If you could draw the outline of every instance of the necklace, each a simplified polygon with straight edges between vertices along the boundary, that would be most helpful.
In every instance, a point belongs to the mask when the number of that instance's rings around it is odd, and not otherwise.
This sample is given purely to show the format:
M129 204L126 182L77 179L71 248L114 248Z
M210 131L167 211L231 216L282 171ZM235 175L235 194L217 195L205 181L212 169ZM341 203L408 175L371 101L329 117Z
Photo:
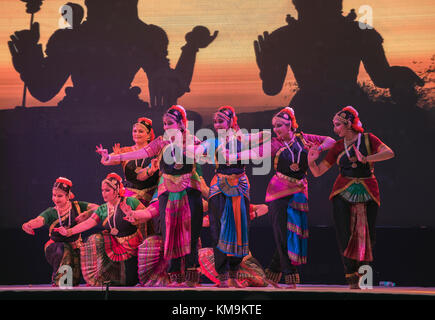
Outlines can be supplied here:
M349 160L352 162L351 167L353 168L357 168L357 160L356 156L352 157L351 157L348 149L349 147L346 141L346 139L344 139L344 145L346 154ZM358 134L357 143L357 147L356 145L357 150L359 150L361 141L361 133Z
M145 161L145 159L141 159L141 163L139 167L138 160L139 159L135 159L135 170L134 170L137 175L143 168L143 165ZM135 151L141 148L142 147L134 146L133 145L133 150Z
M177 160L175 154L175 148L172 142L173 141L170 141L171 147L171 155L174 161L174 168L177 170L181 169L182 167L183 169L183 164L181 163L177 163Z
M72 226L71 225L71 212L72 206L70 202L69 202L65 209L61 210L60 208L56 207L56 209L58 217L60 227L62 227L63 226L61 217L64 216L68 211L68 227Z
M297 161L295 162L294 152L291 149L286 141L284 141L285 144L291 155L292 159L292 163L290 166L290 170L295 171L299 171L300 167L299 169L300 156L303 149L297 141L296 140L296 144L299 150L298 152ZM292 141L291 139L290 143L294 142L295 138L295 136L293 136Z
M119 200L115 203L117 204L113 206L109 203L107 203L108 217L108 222L110 230L111 235L116 236L119 232L119 231L116 227L116 215L119 202ZM113 228L110 222L110 218L113 217Z

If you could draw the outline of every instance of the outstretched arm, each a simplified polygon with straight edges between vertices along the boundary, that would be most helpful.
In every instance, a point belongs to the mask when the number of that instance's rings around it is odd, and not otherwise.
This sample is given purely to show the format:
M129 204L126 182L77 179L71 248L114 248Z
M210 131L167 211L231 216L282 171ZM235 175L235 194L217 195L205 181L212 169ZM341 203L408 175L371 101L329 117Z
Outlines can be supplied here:
M186 34L186 45L182 48L182 52L180 56L175 69L177 73L181 75L183 81L188 89L192 79L196 57L197 52L201 48L205 48L216 39L219 31L215 31L213 35L211 35L209 30L205 27L201 26L197 26L192 29L192 31Z
M62 226L63 227L58 228L54 228L54 231L56 231L60 233L60 234L64 236L69 237L76 234L84 232L91 229L97 225L99 223L92 217L80 223L73 227L68 229Z
M329 170L331 166L328 162L324 161L322 161L318 166L316 162L320 154L320 152L318 146L314 146L310 148L308 155L308 161L309 167L314 177L318 177L322 175Z
M331 149L334 145L336 141L332 138L328 136L324 136L309 134L305 134L304 132L303 137L305 140L309 145L309 147L316 146L317 146L320 152L325 151Z
M156 156L162 149L164 145L169 142L163 141L162 137L158 137L145 147L138 150L133 151L124 153L114 154L109 155L107 149L104 149L101 145L97 147L96 152L100 154L102 158L101 163L103 164L140 159L152 157Z
M44 218L40 216L39 216L34 219L30 220L22 225L22 230L31 235L35 235L34 229L40 228L40 227L44 226Z

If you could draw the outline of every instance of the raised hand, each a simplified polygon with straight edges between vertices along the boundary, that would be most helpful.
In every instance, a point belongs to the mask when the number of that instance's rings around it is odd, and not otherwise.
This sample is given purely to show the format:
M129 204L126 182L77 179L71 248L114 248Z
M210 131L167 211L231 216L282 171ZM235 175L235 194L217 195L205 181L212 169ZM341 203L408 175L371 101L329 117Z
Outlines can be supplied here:
M217 35L218 35L218 31L214 31L213 35L211 35L209 30L207 27L201 26L195 26L192 30L192 31L186 34L185 37L188 46L192 46L192 47L197 49L201 48L205 48L216 39Z
M122 153L120 145L120 143L115 143L113 147L112 146L113 153L118 154Z
M254 48L256 59L257 64L260 70L262 70L275 60L276 55L275 53L277 52L274 48L269 34L266 30L263 35L259 35L257 40L254 41Z
M17 31L12 35L10 37L11 41L8 42L8 46L11 54L14 67L18 72L24 71L25 66L29 63L28 58L29 60L31 54L37 46L40 36L39 27L39 23L35 22L31 26L30 30L25 30Z
M103 148L101 144L98 146L96 146L96 151L101 157L101 163L104 164L108 164L109 162L109 154L107 149Z

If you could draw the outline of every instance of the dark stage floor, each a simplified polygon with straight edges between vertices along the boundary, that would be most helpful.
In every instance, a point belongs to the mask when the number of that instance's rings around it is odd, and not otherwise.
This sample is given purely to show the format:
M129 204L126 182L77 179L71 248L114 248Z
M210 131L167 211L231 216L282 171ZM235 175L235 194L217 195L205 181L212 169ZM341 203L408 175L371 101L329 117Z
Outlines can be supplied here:
M84 285L77 287L63 289L59 288L54 288L49 285L16 285L0 286L0 299L4 300L13 299L63 299L122 300L126 299L133 300L167 301L188 300L196 301L231 300L260 301L281 300L299 300L311 299L320 300L324 299L329 300L381 300L390 299L435 300L435 288L415 287L375 287L363 290L351 290L347 286L331 285L301 285L294 289L288 289L284 288L278 289L270 287L262 288L246 288L242 289L226 288L217 288L206 284L196 288L160 288L138 287L88 287Z

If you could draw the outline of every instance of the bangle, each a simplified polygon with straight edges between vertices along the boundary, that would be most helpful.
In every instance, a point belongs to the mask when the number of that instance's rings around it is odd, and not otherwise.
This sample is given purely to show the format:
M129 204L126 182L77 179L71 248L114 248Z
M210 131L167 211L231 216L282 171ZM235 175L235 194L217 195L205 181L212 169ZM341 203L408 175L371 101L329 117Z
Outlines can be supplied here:
M319 144L318 151L322 152L323 150L323 149L322 145L320 145Z

